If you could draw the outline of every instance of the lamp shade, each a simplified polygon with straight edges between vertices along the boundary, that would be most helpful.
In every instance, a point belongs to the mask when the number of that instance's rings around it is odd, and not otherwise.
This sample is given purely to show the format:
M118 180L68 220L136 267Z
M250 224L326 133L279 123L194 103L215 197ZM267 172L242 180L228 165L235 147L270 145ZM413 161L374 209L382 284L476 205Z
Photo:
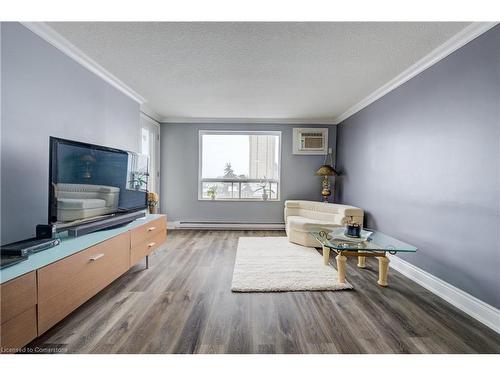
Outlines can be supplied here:
M80 157L80 159L81 161L86 162L92 163L96 162L95 156L94 158L93 156L89 154L86 154Z
M325 164L326 165L322 165L316 172L316 175L321 176L337 176L338 174L334 169L332 166Z

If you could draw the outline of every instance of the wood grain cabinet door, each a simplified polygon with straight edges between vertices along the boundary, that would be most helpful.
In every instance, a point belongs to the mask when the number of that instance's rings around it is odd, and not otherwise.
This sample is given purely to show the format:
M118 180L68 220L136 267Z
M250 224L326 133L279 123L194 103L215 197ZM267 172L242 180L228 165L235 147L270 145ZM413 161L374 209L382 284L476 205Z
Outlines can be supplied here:
M1 324L0 331L0 345L3 350L16 348L20 348L32 341L37 335L36 308L37 300L36 277L36 272L33 271L0 285L1 309L0 320Z
M131 230L131 266L138 262L165 242L167 234L166 223L166 218L163 216L146 224Z
M161 217L131 230L131 246L132 248L147 242L160 233L166 233L166 221L165 217Z
M38 335L42 334L59 321L128 270L130 265L130 233L126 232L117 236L42 268L38 270Z
M147 238L145 242L138 244L131 248L131 266L138 262L146 256L156 249L165 242L166 238L166 231L161 231L160 233L156 233L154 237Z

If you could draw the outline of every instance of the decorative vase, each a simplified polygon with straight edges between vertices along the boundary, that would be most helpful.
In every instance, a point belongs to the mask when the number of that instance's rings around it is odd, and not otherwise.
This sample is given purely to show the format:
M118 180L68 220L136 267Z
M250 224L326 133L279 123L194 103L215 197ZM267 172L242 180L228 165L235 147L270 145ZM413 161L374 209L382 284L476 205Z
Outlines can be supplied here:
M148 192L147 194L149 213L151 214L155 214L158 212L159 198L158 194L157 194L153 192Z
M262 198L265 202L268 198L268 194L264 192L262 195Z
M329 197L331 194L330 186L330 182L328 176L325 175L323 180L322 183L322 190L321 195L323 196L323 200L324 202L328 202Z
M347 224L345 232L345 235L349 237L358 238L360 237L361 228L359 224L355 223L351 223L353 224Z

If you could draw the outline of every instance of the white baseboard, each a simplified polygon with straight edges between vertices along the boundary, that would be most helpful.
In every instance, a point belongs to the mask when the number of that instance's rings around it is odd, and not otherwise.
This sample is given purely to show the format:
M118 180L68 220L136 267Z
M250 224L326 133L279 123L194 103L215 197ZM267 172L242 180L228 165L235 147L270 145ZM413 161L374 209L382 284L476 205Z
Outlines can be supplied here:
M199 222L191 221L192 222L184 221L177 221L173 222L167 222L167 229L186 229L209 230L280 230L284 230L285 226L284 223L255 223L233 222L207 222L197 221Z
M452 285L413 265L395 256L390 256L390 266L397 271L445 300L451 304L492 329L500 334L500 310L459 289Z

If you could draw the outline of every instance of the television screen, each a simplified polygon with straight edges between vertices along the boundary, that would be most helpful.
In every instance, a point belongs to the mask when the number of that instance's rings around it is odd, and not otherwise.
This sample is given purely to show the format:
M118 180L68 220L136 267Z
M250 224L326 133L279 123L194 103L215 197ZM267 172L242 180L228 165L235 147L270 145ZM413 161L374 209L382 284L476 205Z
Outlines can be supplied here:
M50 142L49 210L49 223L61 227L72 226L122 213L140 210L147 208L147 199L148 161L147 157L135 153L117 149L51 137Z

